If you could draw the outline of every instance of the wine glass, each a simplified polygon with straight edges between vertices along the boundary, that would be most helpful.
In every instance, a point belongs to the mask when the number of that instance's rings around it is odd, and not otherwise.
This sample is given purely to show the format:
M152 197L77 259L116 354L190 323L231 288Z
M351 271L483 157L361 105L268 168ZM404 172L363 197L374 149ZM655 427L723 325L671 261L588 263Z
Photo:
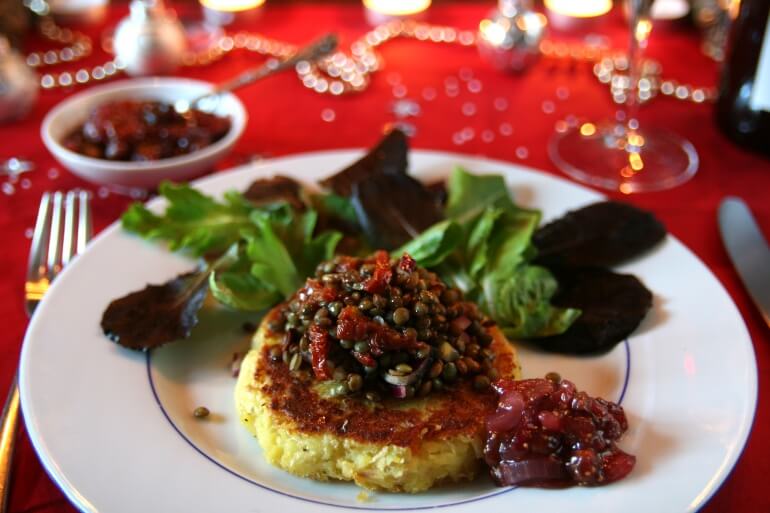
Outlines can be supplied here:
M630 42L628 52L628 91L626 95L624 122L584 123L560 133L556 132L549 143L549 155L558 168L576 180L595 186L616 190L628 194L636 192L666 189L682 184L694 175L698 167L698 156L692 144L684 138L663 129L639 126L638 116L639 106L639 81L642 71L642 53L647 44L652 27L650 12L653 0L629 0Z

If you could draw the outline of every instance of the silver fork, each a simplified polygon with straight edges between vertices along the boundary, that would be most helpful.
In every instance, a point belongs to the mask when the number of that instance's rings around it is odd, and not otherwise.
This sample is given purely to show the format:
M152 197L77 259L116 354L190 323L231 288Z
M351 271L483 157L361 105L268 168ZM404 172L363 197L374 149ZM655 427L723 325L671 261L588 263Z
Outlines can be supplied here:
M25 308L30 318L38 304L59 272L78 254L83 251L92 234L92 225L89 192L78 191L44 193L41 200L31 245L25 287ZM19 402L18 377L14 376L2 414L0 437L0 513L7 512L12 459L17 436L19 412Z

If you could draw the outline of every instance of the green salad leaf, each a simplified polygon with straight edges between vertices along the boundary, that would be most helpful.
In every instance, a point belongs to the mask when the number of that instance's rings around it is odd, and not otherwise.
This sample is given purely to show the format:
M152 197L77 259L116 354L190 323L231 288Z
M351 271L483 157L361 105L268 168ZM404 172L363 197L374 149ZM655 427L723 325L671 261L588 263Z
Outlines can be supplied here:
M506 336L512 338L521 338L544 337L562 333L580 316L580 311L576 309L553 307L549 301L557 289L557 282L551 273L543 267L532 265L520 265L507 271L493 271L482 278L482 292L478 301L480 308L498 322L499 326Z
M231 264L219 270L213 268L209 276L209 285L211 293L217 301L231 308L247 311L260 311L271 307L282 299L282 295L272 283L263 281L251 273L252 264L246 253L244 244L236 243L229 252L232 257Z
M393 252L393 256L398 257L407 252L411 256L418 262L425 267L433 267L439 264L461 243L463 236L463 231L461 226L453 220L447 220L438 223L426 230L419 236Z
M257 208L237 192L229 192L224 195L224 202L219 202L186 185L164 182L159 185L159 193L168 200L168 205L163 215L158 215L150 211L141 203L133 203L121 218L123 228L148 239L165 241L172 251L183 250L195 256L201 256L212 253L223 253L236 242L240 240L243 231L252 229L253 225L250 215Z
M354 205L348 198L332 193L327 194L315 194L310 196L310 201L314 208L320 213L343 221L351 226L358 226L359 222Z
M209 290L220 303L240 310L257 311L269 308L293 294L321 261L331 258L342 235L335 231L316 232L318 216L316 210L297 211L284 201L256 206L237 192L227 192L221 202L205 195L187 185L177 185L166 182L160 185L159 191L169 202L164 214L154 214L141 204L133 204L121 218L124 228L145 238L165 241L172 250L182 251L194 256L218 256L217 261L207 266ZM344 212L344 203L330 198L327 203Z
M307 276L312 275L318 263L333 256L334 249L342 236L337 232L325 232L314 237L313 234L317 220L317 213L311 210L299 215L288 204L282 204L269 211L255 211L251 217L257 229L253 232L243 232L247 245L247 254L251 264L251 274L264 282L272 284L284 297L288 297L300 287Z
M580 310L555 307L549 302L557 290L557 282L547 269L530 264L536 253L531 239L541 220L540 211L517 207L509 194L502 175L474 175L461 168L456 168L449 179L446 213L448 219L431 227L399 250L409 252L419 264L436 270L447 283L460 289L469 300L476 302L481 309L497 322L507 336L519 338L544 337L564 332L580 314Z
M489 174L485 175L478 175L470 173L458 166L454 169L447 182L448 195L445 210L445 216L462 222L474 217L488 207L498 207L506 209L514 206L509 194L504 178L500 175Z
M299 210L284 201L256 205L237 192L227 192L221 201L207 196L188 186L164 182L158 190L169 201L165 212L156 215L141 204L133 204L121 218L124 228L145 238L165 241L172 250L215 261L197 273L217 300L226 306L249 311L264 310L291 296L322 261L332 258L343 235L335 230L321 231L318 226L319 216L355 226L360 224L350 200L333 194L310 196L307 210ZM540 337L563 333L580 314L579 310L554 307L550 302L558 286L548 269L531 264L536 253L531 239L540 222L540 212L516 206L501 175L474 175L457 167L449 178L446 217L394 252L395 257L407 252L422 266L435 270L449 284L460 289L499 325L507 336L518 338ZM189 307L192 316L201 305L199 301Z

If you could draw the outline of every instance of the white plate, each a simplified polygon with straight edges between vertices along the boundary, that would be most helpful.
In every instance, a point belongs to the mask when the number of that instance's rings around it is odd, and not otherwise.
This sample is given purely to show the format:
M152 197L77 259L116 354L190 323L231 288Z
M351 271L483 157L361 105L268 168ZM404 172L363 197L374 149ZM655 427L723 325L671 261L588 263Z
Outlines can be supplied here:
M86 252L61 275L37 310L23 346L20 380L23 409L30 437L49 473L78 507L87 512L212 512L339 511L344 509L439 509L448 511L633 512L697 510L716 490L735 463L747 439L755 408L757 385L755 358L748 332L732 300L707 268L672 236L650 254L620 269L638 275L655 294L654 308L631 339L603 357L578 358L521 351L525 376L538 376L555 369L591 393L621 401L632 425L621 446L639 458L635 470L626 480L608 487L558 490L494 488L484 476L473 483L416 495L372 493L368 502L357 500L358 488L345 483L319 483L289 475L264 463L258 444L239 423L233 408L233 378L227 373L231 354L249 344L240 327L246 316L214 309L204 312L192 340L167 346L147 356L122 349L104 339L99 328L101 313L110 300L153 282L157 283L192 267L192 263L112 227L102 233ZM565 181L507 163L435 152L413 151L411 171L420 177L443 176L457 163L477 172L504 172L518 203L543 209L546 220L602 197L596 193ZM203 191L214 194L245 186L256 177L284 173L309 181L336 171L360 155L361 151L338 151L283 158L209 177L197 183ZM212 418L199 422L190 414L200 404L212 410Z

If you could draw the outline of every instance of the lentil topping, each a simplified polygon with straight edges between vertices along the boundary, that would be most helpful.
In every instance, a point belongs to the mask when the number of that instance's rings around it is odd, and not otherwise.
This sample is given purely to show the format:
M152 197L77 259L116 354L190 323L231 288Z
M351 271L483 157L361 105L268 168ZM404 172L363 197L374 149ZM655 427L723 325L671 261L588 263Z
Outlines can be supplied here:
M429 396L403 400L370 390L365 392L359 388L364 380L360 375L352 381L318 381L306 362L301 370L293 370L283 361L281 344L264 344L260 350L260 357L253 376L255 382L260 384L261 393L269 399L269 408L277 414L276 418L284 418L301 433L328 433L363 442L416 448L427 441L446 439L458 436L478 437L483 440L486 417L495 411L497 395L490 385L479 390L471 379L457 380L438 391L434 388ZM505 376L513 375L517 366L514 354L508 343L496 327L492 327L493 341L488 347L498 355L492 363L496 371ZM319 393L320 388L343 388L343 394L332 397ZM267 322L276 318L279 314L274 310Z
M466 382L479 389L486 389L498 375L493 363L496 354L489 347L494 338L488 332L493 323L484 317L473 303L463 301L461 292L444 284L435 274L419 267L407 253L399 259L391 259L386 251L379 251L369 258L339 257L319 265L315 273L297 293L267 319L271 332L282 334L284 343L271 356L287 365L291 371L301 371L308 367L317 381L334 380L340 384L333 389L339 394L358 394L375 399L386 396L404 399L428 394Z

